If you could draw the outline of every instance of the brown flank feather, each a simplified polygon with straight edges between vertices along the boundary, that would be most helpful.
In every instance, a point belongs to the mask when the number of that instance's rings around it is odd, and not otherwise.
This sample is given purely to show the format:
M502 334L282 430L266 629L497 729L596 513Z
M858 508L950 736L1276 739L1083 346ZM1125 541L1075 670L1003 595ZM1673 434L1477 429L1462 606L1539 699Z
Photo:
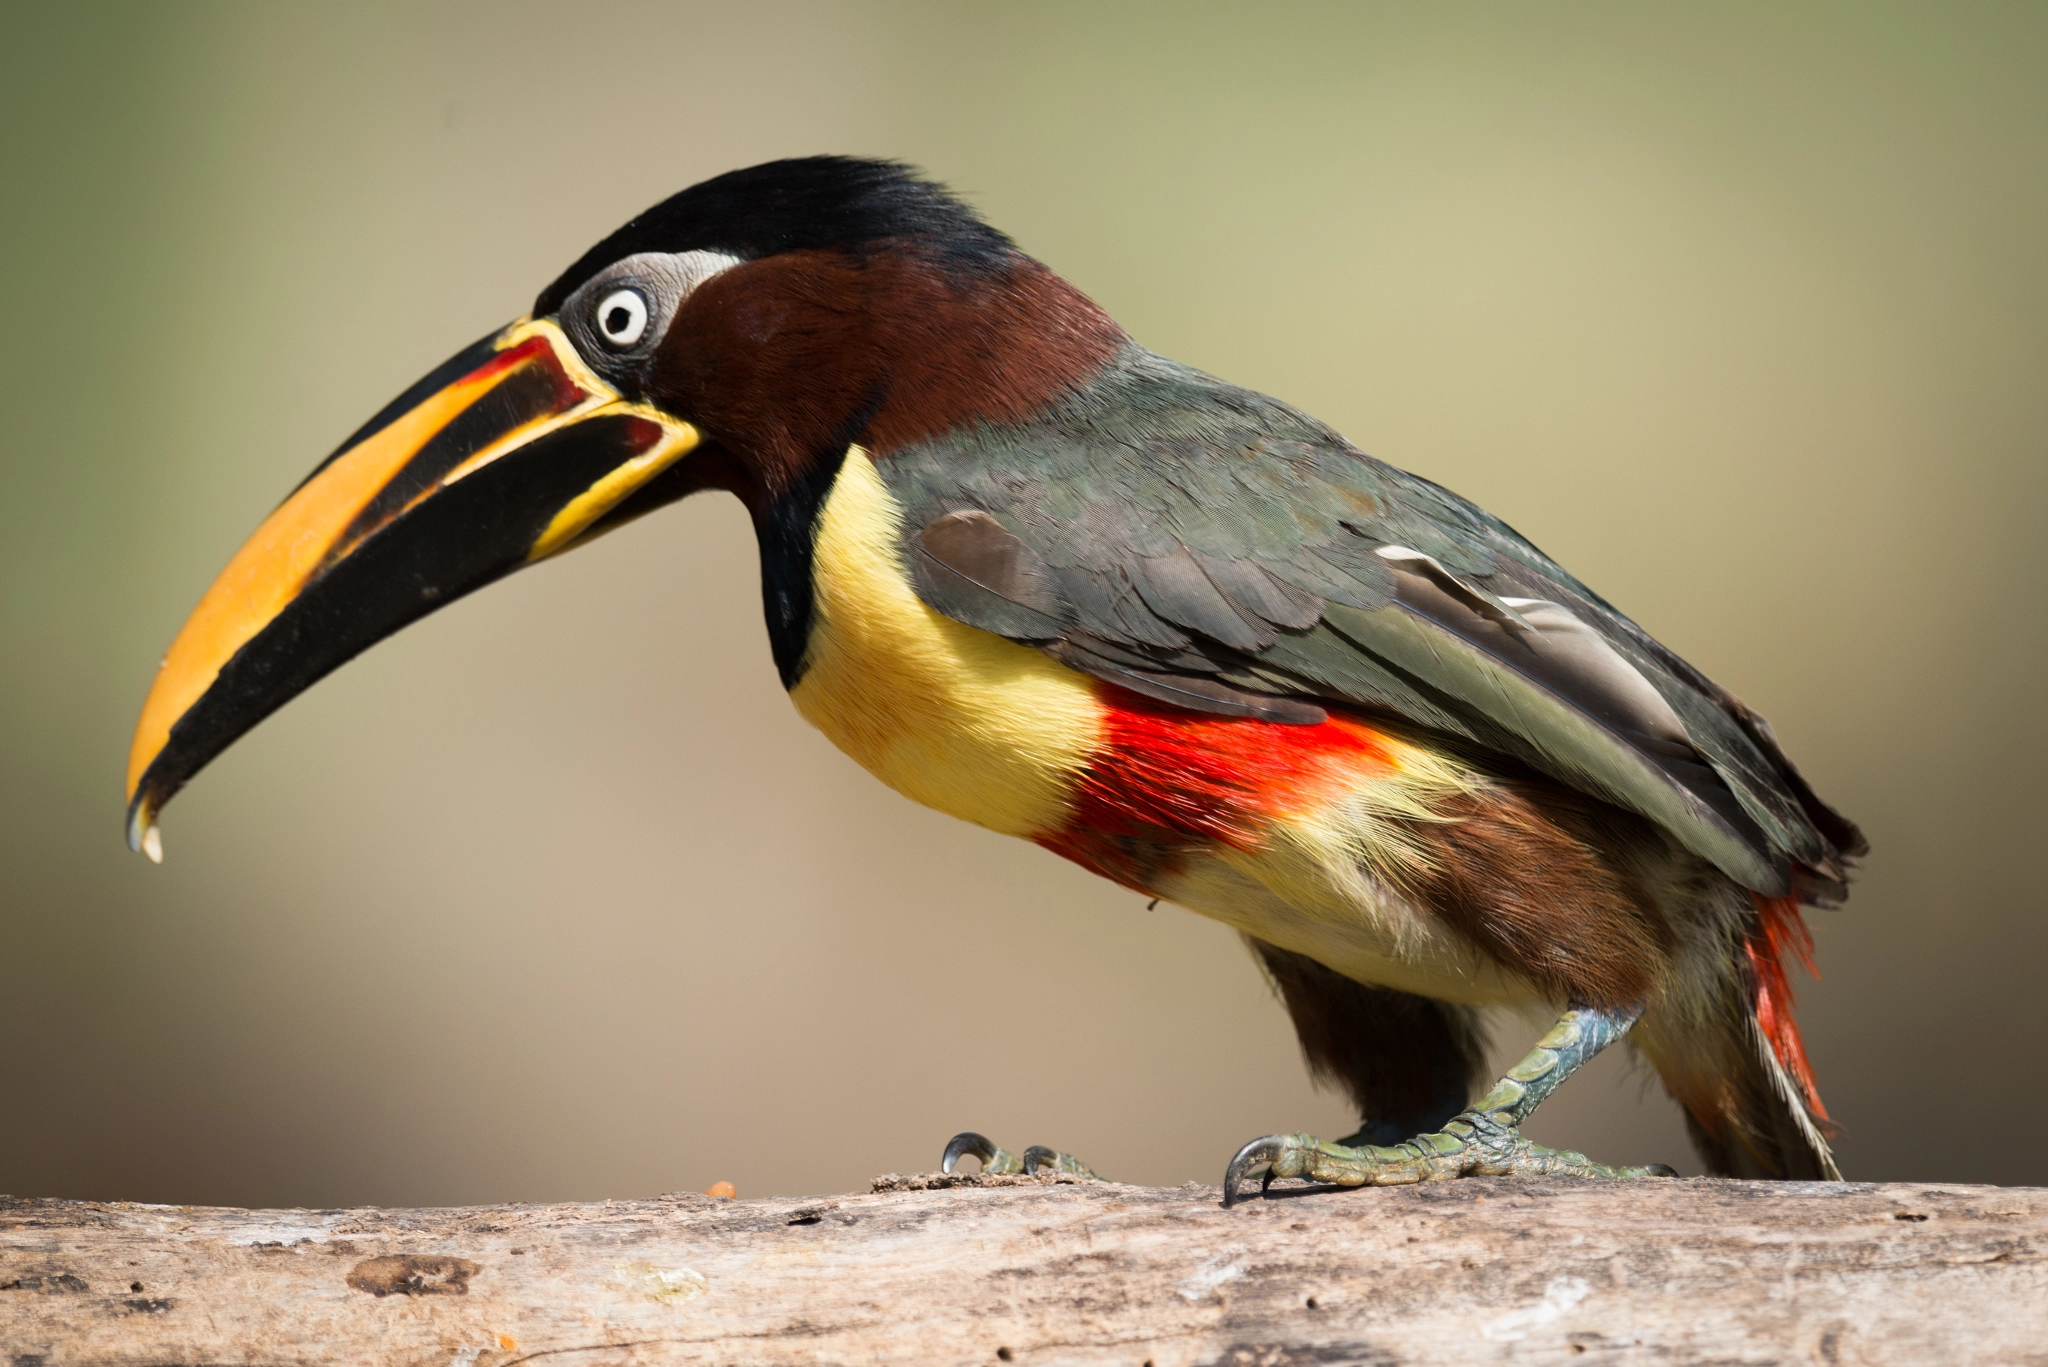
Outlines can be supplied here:
M1601 852L1650 835L1621 829L1641 821L1543 779L1498 779L1470 793L1450 796L1434 804L1442 821L1414 823L1411 832L1426 854L1426 867L1404 876L1404 892L1501 963L1561 1000L1588 1006L1618 1007L1643 1003L1669 958L1670 933L1645 892Z

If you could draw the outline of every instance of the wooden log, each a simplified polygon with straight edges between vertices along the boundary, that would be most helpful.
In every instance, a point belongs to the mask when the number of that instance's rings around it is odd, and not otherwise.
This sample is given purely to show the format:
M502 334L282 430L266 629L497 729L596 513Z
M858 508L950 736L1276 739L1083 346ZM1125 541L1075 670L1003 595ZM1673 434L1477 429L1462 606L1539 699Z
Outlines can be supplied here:
M1214 1187L1150 1189L1049 1178L880 1178L873 1194L732 1201L688 1194L649 1200L431 1210L236 1210L0 1198L0 1361L15 1364L463 1364L475 1367L746 1363L1360 1363L2019 1363L2048 1361L2048 1191L1977 1186L1471 1179L1441 1185L1347 1192L1285 1187L1226 1212Z

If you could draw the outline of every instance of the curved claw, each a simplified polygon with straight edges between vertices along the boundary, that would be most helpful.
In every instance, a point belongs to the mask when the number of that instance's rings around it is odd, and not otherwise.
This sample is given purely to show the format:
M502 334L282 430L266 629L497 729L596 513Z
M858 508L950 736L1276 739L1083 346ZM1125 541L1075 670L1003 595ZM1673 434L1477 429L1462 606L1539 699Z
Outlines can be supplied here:
M1043 1172L1074 1175L1090 1179L1101 1180L1099 1175L1085 1162L1074 1155L1054 1150L1044 1145L1033 1145L1026 1149L1022 1158L1022 1172L1028 1176Z
M1227 1209L1236 1204L1238 1184L1254 1169L1262 1167L1266 1170L1262 1178L1261 1193L1270 1185L1273 1176L1272 1167L1284 1154L1287 1142L1285 1136L1269 1135L1250 1141L1239 1150L1228 1166L1223 1184L1223 1206Z
M1645 1171L1647 1175L1657 1177L1666 1177L1675 1178L1680 1175L1675 1168L1669 1165L1659 1163L1648 1165Z
M981 1161L985 1167L993 1160L998 1150L991 1140L978 1133L969 1131L957 1134L946 1145L942 1158L941 1172L951 1174L962 1157L972 1155ZM1030 1156L1027 1150L1027 1164Z

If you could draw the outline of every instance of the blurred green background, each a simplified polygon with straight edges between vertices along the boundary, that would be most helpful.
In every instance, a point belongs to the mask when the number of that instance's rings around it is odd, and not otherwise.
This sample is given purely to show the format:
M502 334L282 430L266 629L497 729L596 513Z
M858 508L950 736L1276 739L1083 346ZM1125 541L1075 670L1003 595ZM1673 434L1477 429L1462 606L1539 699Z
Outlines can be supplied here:
M2034 862L2044 825L2042 533L2048 478L2048 9L2038 5L791 6L763 5L29 6L0 10L0 513L1 1189L23 1194L242 1204L438 1203L627 1196L734 1181L743 1195L852 1189L876 1172L928 1168L956 1129L1071 1148L1124 1179L1214 1181L1239 1142L1276 1129L1348 1130L1344 1107L1306 1083L1289 1028L1230 932L898 799L811 733L779 693L760 621L751 534L736 503L702 498L449 609L355 662L244 740L170 808L161 869L123 850L120 785L131 725L160 651L234 546L323 453L424 369L514 314L589 243L672 190L737 165L825 150L907 157L953 185L1157 350L1283 397L1500 514L1768 716L1822 791L1865 825L1877 848L1848 910L1816 917L1824 981L1801 986L1801 1014L1851 1177L2044 1182L2048 932ZM1662 1089L1614 1058L1560 1093L1533 1128L1609 1160L1693 1162Z

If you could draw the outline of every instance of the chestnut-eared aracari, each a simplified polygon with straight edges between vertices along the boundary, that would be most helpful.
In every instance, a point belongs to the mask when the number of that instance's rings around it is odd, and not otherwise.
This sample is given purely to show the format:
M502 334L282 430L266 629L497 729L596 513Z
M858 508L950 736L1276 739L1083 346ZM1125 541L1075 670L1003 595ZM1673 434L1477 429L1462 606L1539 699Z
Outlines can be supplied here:
M1340 1142L1277 1134L1245 1145L1226 1172L1226 1201L1250 1173L1360 1185L1527 1171L1641 1176L1523 1140L1518 1125L1578 1063L1625 1033L1679 1102L1713 1172L1833 1178L1824 1113L1792 1016L1784 959L1811 953L1799 907L1839 903L1864 839L1799 777L1765 722L1494 517L1438 486L1369 457L1308 414L1146 351L1084 296L947 193L899 164L821 156L734 171L674 195L608 236L541 293L529 315L459 353L389 405L312 472L231 560L175 639L145 702L128 769L128 839L157 859L161 808L200 768L264 717L359 651L465 593L696 491L730 491L753 516L772 656L798 710L874 775L918 802L1043 846L1123 885L1221 920L1241 931L1295 1023L1309 1067L1358 1103L1362 1129ZM1558 1026L1476 1101L1486 1006L1555 1008ZM1018 1157L969 1132L947 1147L999 1170L1086 1165L1037 1146Z

